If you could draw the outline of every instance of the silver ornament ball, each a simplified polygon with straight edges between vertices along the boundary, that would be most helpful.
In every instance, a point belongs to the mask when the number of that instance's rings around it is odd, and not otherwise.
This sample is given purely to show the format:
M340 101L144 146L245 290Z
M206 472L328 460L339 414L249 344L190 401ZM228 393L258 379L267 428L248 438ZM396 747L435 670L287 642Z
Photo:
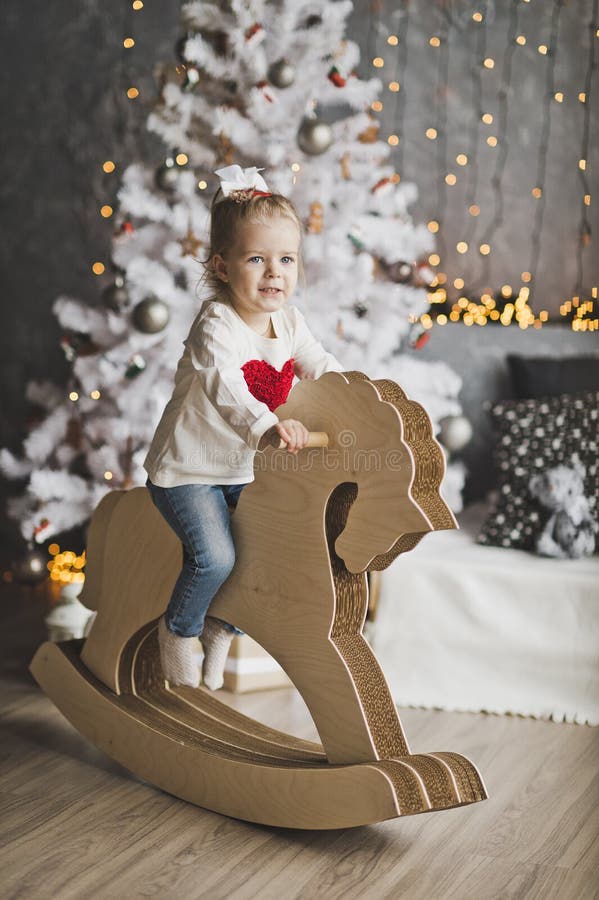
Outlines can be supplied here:
M123 280L116 278L114 284L107 286L102 293L102 299L105 306L112 311L118 312L128 305L129 301L129 294L127 289L124 284Z
M280 59L271 65L268 71L268 79L272 85L280 89L284 89L292 85L295 80L295 68L286 59Z
M309 155L319 155L325 152L329 148L333 141L333 133L331 127L323 121L316 118L306 118L303 121L298 132L298 145L303 152Z
M173 160L169 160L161 165L156 172L155 179L157 186L162 190L168 193L175 191L178 183L179 173L180 167L175 164Z
M153 334L162 331L166 326L170 317L168 306L162 301L156 298L149 297L143 300L135 306L132 317L135 328L141 332L148 334Z
M25 584L35 584L45 579L48 574L47 561L48 563L48 555L30 544L24 554L13 561L11 566L15 579L19 582Z
M390 279L393 283L406 284L412 280L413 274L413 268L411 264L405 261L395 261L387 266L387 272Z

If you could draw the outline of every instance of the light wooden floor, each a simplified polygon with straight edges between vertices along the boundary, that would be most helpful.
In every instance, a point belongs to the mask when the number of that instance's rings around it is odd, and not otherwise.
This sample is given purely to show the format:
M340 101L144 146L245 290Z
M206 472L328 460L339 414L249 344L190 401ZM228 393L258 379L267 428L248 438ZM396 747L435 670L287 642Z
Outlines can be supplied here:
M141 897L278 900L301 898L406 898L410 900L505 900L509 898L580 900L599 897L599 798L597 770L599 729L516 718L416 710L401 711L412 751L447 750L462 752L477 762L491 799L467 808L400 819L378 825L343 831L294 832L246 824L183 803L135 779L79 736L39 691L26 671L27 662L44 636L42 621L46 601L42 590L24 591L5 585L0 589L1 655L0 761L2 767L0 845L0 898L122 900ZM296 692L284 690L228 699L238 708L277 727L307 737L316 737L303 704Z

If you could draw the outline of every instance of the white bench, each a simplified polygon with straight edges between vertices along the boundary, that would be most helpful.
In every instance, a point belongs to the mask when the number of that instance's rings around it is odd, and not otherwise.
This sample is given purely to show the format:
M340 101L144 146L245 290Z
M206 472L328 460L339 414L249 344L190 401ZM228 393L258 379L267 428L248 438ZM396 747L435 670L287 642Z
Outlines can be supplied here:
M554 560L519 551L479 545L474 541L487 509L478 503L459 515L460 531L438 532L425 536L414 550L399 557L382 575L380 599L371 639L397 705L520 714L569 722L599 724L599 556L578 560Z

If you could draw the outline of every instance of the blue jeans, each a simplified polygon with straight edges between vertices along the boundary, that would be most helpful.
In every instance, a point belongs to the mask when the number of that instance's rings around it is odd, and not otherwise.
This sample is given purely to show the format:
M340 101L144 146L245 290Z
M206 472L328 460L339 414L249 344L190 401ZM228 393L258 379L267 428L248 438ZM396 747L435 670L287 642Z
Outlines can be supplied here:
M170 631L180 636L187 637L201 634L210 602L233 569L235 558L235 550L231 532L229 506L235 506L245 484L226 485L190 484L168 488L156 486L148 479L146 483L154 504L179 538L183 546L183 564L165 614L165 622ZM244 634L232 625L224 623L227 629L237 634Z

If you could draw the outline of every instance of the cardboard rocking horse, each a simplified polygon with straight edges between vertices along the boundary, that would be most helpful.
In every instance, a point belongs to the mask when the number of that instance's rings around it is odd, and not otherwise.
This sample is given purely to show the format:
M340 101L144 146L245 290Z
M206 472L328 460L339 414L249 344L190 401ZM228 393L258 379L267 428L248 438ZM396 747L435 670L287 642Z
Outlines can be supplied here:
M425 411L392 381L372 381L360 373L328 373L316 381L299 382L277 412L280 418L299 418L311 431L324 433L326 446L307 448L295 455L271 447L255 456L255 480L244 489L231 522L238 555L235 568L211 604L209 614L238 626L275 658L296 686L310 710L322 744L281 733L229 708L203 688L169 687L160 669L156 629L180 569L180 543L151 502L147 488L111 492L101 501L90 524L86 583L81 600L98 614L86 642L43 643L30 667L42 689L82 734L132 772L173 795L222 814L267 825L309 829L342 828L474 803L487 797L480 774L470 760L455 752L411 753L383 673L361 632L368 605L367 570L382 570L431 531L457 527L439 492L445 462Z

